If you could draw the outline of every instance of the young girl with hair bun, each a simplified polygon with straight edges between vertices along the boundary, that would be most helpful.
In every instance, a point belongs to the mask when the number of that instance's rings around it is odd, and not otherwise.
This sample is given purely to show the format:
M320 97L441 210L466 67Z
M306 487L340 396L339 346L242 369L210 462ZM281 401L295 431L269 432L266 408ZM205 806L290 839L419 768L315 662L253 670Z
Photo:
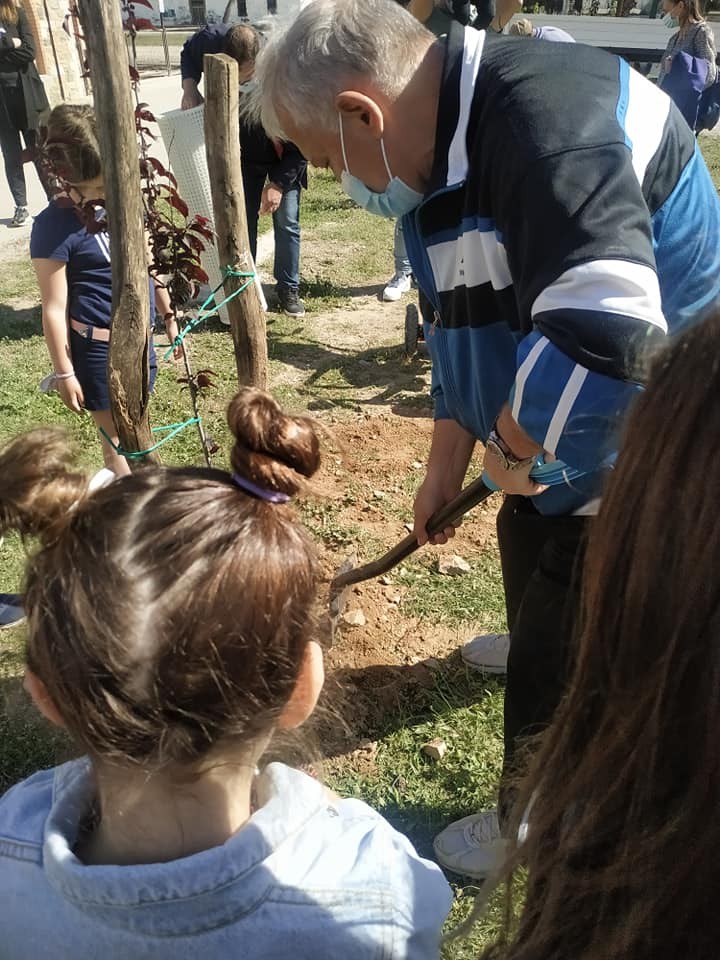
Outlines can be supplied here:
M28 563L25 598L28 621L26 688L45 717L68 730L86 756L18 783L0 801L0 906L3 960L78 960L280 958L437 958L441 927L452 898L439 867L419 858L409 842L361 801L339 799L311 777L277 762L256 769L275 731L297 727L313 712L323 681L322 653L313 633L318 570L315 550L288 502L320 464L319 440L311 420L286 417L268 394L246 387L229 404L228 421L235 438L230 474L216 469L150 467L88 494L86 476L74 470L62 434L45 429L26 434L0 452L0 534L11 529L40 541Z

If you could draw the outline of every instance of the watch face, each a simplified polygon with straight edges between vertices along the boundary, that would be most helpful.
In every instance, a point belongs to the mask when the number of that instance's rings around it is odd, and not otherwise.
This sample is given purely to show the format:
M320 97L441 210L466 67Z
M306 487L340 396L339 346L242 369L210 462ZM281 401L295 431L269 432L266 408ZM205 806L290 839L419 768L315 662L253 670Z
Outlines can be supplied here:
M505 453L497 443L496 441L489 437L486 443L486 450L501 463L504 469L510 469L510 464Z

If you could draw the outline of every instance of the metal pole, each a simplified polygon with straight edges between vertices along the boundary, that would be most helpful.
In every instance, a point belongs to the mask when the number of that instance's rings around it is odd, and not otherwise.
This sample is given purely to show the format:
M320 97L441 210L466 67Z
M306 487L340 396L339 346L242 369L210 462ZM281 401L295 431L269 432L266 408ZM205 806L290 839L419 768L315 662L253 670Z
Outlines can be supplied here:
M164 14L161 9L159 14L160 18L160 22L166 69L167 75L170 76L171 72L171 67L169 49L167 37L167 33L164 21Z

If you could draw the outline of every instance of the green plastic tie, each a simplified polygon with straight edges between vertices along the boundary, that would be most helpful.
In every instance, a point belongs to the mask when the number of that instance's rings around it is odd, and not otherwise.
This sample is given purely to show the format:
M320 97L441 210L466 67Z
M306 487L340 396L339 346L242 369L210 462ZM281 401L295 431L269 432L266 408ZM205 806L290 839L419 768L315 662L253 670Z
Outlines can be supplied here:
M144 457L153 452L170 440L184 429L189 426L199 423L200 417L191 417L185 421L165 426L160 426L152 428L152 433L166 433L167 435L145 450L141 451L126 451L119 444L115 444L102 427L99 428L100 432L113 449L120 455L128 459L138 459Z
M165 353L163 359L167 361L175 349L182 344L186 336L201 323L218 313L221 308L247 289L257 276L255 272L240 271L230 267L225 267L223 279L209 295L199 309L197 317L189 322L173 341ZM247 281L220 302L215 304L212 310L207 309L214 296L222 287L226 279L231 277L244 279Z

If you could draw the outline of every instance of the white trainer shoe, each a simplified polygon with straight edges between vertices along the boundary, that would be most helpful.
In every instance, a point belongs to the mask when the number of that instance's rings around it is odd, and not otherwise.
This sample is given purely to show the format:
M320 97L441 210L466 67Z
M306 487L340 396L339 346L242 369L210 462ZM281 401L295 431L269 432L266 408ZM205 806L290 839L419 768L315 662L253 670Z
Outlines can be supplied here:
M502 838L496 810L469 816L451 824L435 838L433 846L438 861L441 866L456 873L481 880L500 870L507 854L508 841Z
M412 280L411 275L403 273L396 273L391 279L385 287L383 291L383 300L389 302L395 302L400 300L402 296L410 291Z
M510 644L510 634L491 633L477 636L461 647L461 657L464 663L470 668L484 673L495 674L505 674L507 670L507 663Z

